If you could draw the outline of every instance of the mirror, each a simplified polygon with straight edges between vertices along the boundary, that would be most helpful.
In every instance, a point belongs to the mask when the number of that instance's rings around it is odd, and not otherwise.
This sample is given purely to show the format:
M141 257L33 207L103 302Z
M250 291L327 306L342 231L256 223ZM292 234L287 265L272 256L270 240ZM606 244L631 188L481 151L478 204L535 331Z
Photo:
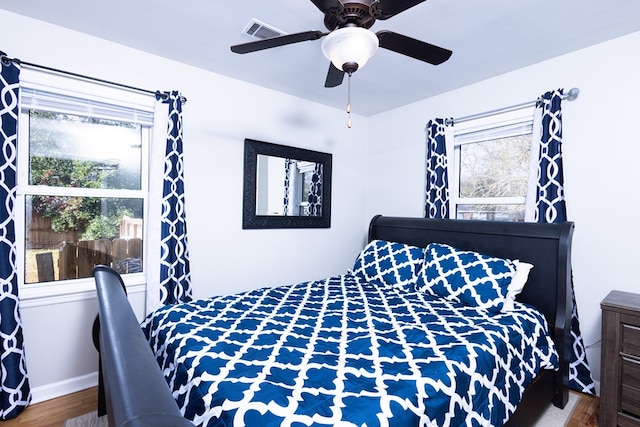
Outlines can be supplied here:
M330 228L332 155L325 153L249 139L245 139L243 206L243 229L274 228Z

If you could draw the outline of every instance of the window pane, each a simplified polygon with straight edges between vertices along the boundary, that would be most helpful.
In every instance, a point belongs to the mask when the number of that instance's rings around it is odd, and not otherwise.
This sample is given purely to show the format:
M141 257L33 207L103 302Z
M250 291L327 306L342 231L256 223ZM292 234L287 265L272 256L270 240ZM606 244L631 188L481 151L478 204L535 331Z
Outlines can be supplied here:
M29 184L62 187L97 188L137 190L141 189L141 174L142 156L141 137L142 128L139 124L51 112L32 111L30 112L29 129Z
M531 133L512 137L496 139L470 144L460 145L460 184L459 197L473 197L477 198L490 197L525 197L527 190L528 168L531 140Z
M122 273L142 272L143 206L143 198L113 198L50 196L31 195L25 197L25 229L25 283L30 283L92 277L91 272L94 266L99 264L110 265Z
M456 219L488 220L491 221L503 221L524 222L525 212L525 206L523 205L475 204L457 204Z

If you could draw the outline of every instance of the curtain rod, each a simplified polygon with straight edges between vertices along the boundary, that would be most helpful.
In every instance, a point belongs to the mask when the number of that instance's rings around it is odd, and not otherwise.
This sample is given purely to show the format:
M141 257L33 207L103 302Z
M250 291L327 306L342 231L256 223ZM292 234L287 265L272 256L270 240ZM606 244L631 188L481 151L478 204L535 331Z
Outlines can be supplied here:
M514 105L471 115L458 118L449 118L445 119L445 125L449 125L486 117L499 113L504 113L518 110L519 109L535 105L539 100L539 98L535 100ZM563 100L573 101L578 97L580 90L576 87L570 89L567 93L562 96Z
M136 91L155 95L159 95L164 99L168 98L168 93L160 91L153 91L107 80L102 79L81 74L63 70L29 62L23 61L17 58L11 58L3 54L0 57L0 62L5 65L7 65L12 62L16 63L20 65L24 65L66 75L106 84ZM180 96L183 103L188 102L185 96Z

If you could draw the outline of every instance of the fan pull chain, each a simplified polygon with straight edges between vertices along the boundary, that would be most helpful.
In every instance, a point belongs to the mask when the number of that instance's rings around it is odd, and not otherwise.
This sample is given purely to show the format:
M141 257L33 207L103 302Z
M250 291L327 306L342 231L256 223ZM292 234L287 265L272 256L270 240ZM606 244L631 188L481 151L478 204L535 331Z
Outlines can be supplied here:
M348 73L348 100L346 108L346 110L348 117L347 123L347 127L350 128L352 127L351 112L351 77L352 73Z

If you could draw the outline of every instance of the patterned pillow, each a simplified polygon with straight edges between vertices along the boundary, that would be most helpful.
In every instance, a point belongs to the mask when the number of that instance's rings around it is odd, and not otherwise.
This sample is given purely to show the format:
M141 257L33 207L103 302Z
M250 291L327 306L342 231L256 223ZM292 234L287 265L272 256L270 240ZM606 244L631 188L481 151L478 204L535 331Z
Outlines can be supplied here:
M508 290L509 285L516 272L515 264L510 260L497 258L471 251L463 251L444 244L432 243L426 247L424 264L416 284L418 290L472 307L476 307L491 312L496 312L502 310Z
M424 256L424 249L418 247L396 242L391 242L383 240L373 240L362 250L356 259L351 273L358 275L368 281L376 281L395 286L403 286L415 283L419 272L423 264Z

